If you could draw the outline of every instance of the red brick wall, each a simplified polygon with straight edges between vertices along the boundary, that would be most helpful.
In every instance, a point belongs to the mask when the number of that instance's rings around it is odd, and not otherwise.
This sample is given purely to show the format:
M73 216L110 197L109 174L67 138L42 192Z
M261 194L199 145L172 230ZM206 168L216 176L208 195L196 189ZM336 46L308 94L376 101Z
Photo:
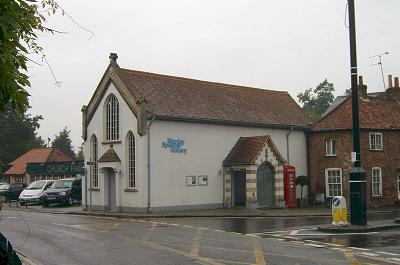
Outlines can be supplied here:
M379 132L383 133L383 151L369 151L369 131L362 130L361 133L361 158L362 166L366 172L367 187L367 203L369 207L387 206L392 205L398 201L397 170L400 169L400 131L378 131L374 130L370 132ZM311 132L308 137L309 149L309 166L311 181L311 192L314 196L318 193L325 193L325 168L342 168L342 185L343 195L349 200L349 173L352 167L350 156L353 148L352 137L352 132L348 130L346 131L316 132ZM371 180L373 167L380 167L382 171L382 190L383 196L379 198L372 197L372 187ZM336 157L330 157L325 155L325 139L336 139Z

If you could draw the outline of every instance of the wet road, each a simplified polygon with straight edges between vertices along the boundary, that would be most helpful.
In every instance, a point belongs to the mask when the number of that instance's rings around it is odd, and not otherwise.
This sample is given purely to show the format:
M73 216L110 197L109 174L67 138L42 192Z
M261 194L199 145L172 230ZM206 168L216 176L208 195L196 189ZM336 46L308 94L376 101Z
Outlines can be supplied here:
M400 261L400 229L389 230L377 232L336 234L317 231L317 226L331 223L331 219L327 217L305 217L303 218L207 218L163 219L168 223L178 223L184 225L190 225L222 230L232 232L256 235L263 238L271 238L280 239L286 242L302 242L314 244L320 246L330 246L343 249L353 249L374 256L384 256L396 261ZM383 222L389 222L393 223L394 217L399 217L399 213L391 213L389 214L380 214L368 215L368 220L370 223Z
M396 257L385 254L370 255L375 253L370 251L340 247L319 243L290 239L278 234L281 228L292 229L300 225L309 227L321 221L321 218L309 219L296 219L280 220L276 218L190 218L180 219L144 220L138 219L122 220L110 218L101 218L30 212L0 211L0 230L12 243L16 250L25 254L31 262L26 264L60 264L64 265L85 264L169 264L209 264L213 265L228 264L276 264L283 265L302 264L306 265L323 264L329 265L344 264L400 264ZM266 229L277 236L258 236L252 233L243 234L235 231L254 232L260 231L264 233Z

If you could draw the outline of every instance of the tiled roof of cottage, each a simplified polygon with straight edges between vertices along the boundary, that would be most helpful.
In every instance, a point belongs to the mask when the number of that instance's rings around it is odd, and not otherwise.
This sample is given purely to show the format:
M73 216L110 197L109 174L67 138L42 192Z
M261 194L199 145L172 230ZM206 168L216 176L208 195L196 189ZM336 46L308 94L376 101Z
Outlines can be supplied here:
M363 129L400 129L400 105L396 100L388 98L384 99L369 96L367 99L363 98L359 98L360 128ZM313 130L314 131L345 129L352 129L352 112L351 99L350 97L345 100L333 110L314 125Z
M16 159L9 164L11 167L3 174L8 175L23 175L26 171L26 167L28 163L42 163L65 162L71 162L75 160L68 156L58 149L53 147L48 148L39 148L33 149L27 152Z
M246 124L252 124L278 126L293 126L310 128L312 123L309 118L287 92L276 91L210 82L150 73L120 68L121 72L129 90L135 95L142 96L146 99L148 103L147 107L151 113L159 117L187 119L211 122L209 121L236 122Z
M273 142L269 135L262 136L240 137L228 155L223 162L223 165L240 165L238 164L245 165L254 164L260 153L263 149L266 144L271 148L275 156L281 164L284 164L285 160L280 153Z

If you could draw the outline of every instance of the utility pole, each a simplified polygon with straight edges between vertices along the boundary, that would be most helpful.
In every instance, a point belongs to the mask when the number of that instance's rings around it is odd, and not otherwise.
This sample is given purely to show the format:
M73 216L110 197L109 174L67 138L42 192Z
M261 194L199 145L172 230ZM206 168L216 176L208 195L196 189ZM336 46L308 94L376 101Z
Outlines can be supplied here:
M360 136L358 100L357 67L356 37L355 18L355 7L354 0L348 0L349 24L350 50L351 72L352 109L353 133L353 149L355 153L355 158L354 165L350 173L350 201L351 225L367 225L366 195L366 186L365 171L361 166L360 143Z

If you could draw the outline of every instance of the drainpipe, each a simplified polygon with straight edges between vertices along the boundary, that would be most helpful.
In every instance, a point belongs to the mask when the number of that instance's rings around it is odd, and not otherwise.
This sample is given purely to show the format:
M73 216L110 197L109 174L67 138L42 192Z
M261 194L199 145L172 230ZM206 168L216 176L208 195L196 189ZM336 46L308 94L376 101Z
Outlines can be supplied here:
M291 165L290 164L290 157L289 150L290 152L289 141L289 136L293 131L293 126L291 126L289 131L286 135L287 151L287 164Z
M151 178L150 171L151 173L150 160L150 128L152 124L155 119L155 117L153 114L150 122L147 127L148 135L147 139L148 139L147 143L148 155L147 162L148 160L147 168L148 166L148 201L147 212L150 213L151 211L151 186L150 188L151 182Z

